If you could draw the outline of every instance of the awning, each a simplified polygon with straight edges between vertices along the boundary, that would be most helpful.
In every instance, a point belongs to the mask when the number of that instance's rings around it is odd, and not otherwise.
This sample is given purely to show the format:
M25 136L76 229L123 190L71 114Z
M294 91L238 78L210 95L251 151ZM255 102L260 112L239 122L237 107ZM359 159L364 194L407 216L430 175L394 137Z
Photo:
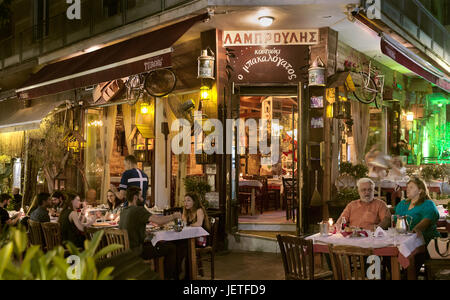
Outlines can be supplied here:
M400 64L404 66L413 72L422 77L426 80L438 86L444 90L450 93L450 78L445 74L437 69L429 63L424 60L403 46L387 35L383 33L381 40L381 50L384 54L388 56Z
M145 72L160 68L166 68L171 66L171 47L187 30L197 22L207 19L209 14L203 14L161 29L92 52L46 66L31 77L22 87L16 91L20 99L30 99L88 86Z
M15 100L9 100L0 102L0 133L20 131L24 131L34 129L38 129L42 120L52 111L63 103L65 102L62 100L55 101L53 97L37 101L31 106L27 108L23 108L23 102Z

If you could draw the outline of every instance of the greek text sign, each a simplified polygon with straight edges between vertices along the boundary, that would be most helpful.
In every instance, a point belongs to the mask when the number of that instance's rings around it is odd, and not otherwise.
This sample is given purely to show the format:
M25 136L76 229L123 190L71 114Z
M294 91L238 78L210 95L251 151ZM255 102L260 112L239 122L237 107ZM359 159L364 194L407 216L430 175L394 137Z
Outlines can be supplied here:
M287 46L265 47L258 46L252 47L228 47L228 51L232 51L234 57L230 59L230 63L233 70L231 77L235 83L278 83L297 82L304 77L307 70L308 62L308 46L295 45L297 46Z
M301 30L279 30L257 31L225 31L223 43L225 47L234 46L265 46L272 45L276 46L285 45L314 45L319 43L319 29L303 29Z

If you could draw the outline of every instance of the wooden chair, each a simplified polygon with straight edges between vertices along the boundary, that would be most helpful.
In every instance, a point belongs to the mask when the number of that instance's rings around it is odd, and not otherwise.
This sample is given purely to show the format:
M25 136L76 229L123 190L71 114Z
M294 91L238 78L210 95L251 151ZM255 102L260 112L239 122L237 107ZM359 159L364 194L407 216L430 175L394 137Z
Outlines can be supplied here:
M88 226L85 230L86 237L88 240L92 240L93 237L96 232L104 229L89 227ZM104 234L97 248L96 253L108 245L108 243L105 234ZM102 256L104 257L99 258L99 260L103 260L107 258L107 256Z
M215 276L214 269L214 259L217 243L217 236L219 224L219 218L210 218L211 227L211 231L208 239L207 246L203 248L196 248L196 252L198 265L198 269L201 276L203 276L203 262L207 261L210 263L211 271L211 280L214 280Z
M41 225L41 223L33 221L30 218L28 221L28 232L29 244L32 245L38 245L42 248L41 249L45 251L46 249L45 241L44 236Z
M367 257L373 254L373 249L367 248L363 248L352 246L337 246L329 245L329 252L331 260L331 263L335 280L366 280L366 261Z
M252 187L246 186L239 186L239 190L238 199L240 207L240 213L242 213L242 210L245 209L245 213L248 214L249 212L249 208L251 205L251 201Z
M41 224L42 229L45 240L47 251L53 250L55 248L61 245L62 245L62 238L60 224L58 223L47 222Z
M106 237L107 245L118 244L123 246L123 248L119 249L116 250L110 253L110 257L116 256L120 254L129 250L130 248L128 234L127 230L115 229L106 229L104 235Z
M283 235L278 234L277 239L282 257L286 280L315 280L331 278L333 272L326 270L316 269L314 265L313 242L300 237L287 235Z
M282 180L283 184L283 202L285 203L286 211L286 219L289 220L291 219L295 221L296 217L297 201L297 183L294 179L290 178L284 178L283 176Z

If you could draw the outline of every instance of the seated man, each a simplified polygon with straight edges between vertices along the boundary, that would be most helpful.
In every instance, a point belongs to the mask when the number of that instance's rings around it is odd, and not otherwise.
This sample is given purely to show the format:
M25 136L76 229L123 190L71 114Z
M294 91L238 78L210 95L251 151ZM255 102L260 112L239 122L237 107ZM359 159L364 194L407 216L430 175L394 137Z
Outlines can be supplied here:
M378 199L374 199L375 184L370 178L361 178L357 183L358 191L361 199L350 202L346 207L339 218L336 224L342 224L343 217L348 222L350 227L356 227L368 230L374 230L376 225L386 229L389 227L391 219L391 214L385 202Z
M160 242L154 246L150 243L144 243L146 235L146 225L149 221L161 226L177 218L181 218L181 215L178 211L171 215L165 216L161 216L153 215L142 206L143 198L139 187L131 186L127 188L126 195L126 199L129 206L123 209L120 216L119 228L127 230L129 239L130 247L133 250L138 249L142 249L142 257L145 259L149 259L164 256L164 265L166 279L176 279L176 248L174 244L169 242Z
M1 194L0 197L0 227L4 227L2 226L7 225L13 226L16 225L19 221L21 216L23 215L22 213L18 213L15 217L11 219L7 210L6 209L8 206L12 197L8 194Z
M49 222L50 222L50 218L48 209L52 206L52 201L49 193L39 193L37 197L38 204L38 208L31 213L30 218L33 221L42 223Z

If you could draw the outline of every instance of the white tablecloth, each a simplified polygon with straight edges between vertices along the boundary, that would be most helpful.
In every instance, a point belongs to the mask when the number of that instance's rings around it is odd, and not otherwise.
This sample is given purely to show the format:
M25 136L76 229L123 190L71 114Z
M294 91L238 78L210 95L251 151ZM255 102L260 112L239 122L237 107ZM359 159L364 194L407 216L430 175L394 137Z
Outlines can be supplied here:
M160 241L169 241L185 239L200 237L209 235L209 234L206 230L201 227L184 227L182 231L180 232L176 232L172 230L168 231L165 230L150 232L153 236L151 240L151 241L154 246ZM148 230L151 227L147 226Z
M239 182L239 186L247 186L261 188L263 186L261 182L256 180L250 180L240 179Z
M306 238L308 240L313 240L314 244L318 243L327 244L339 245L354 246L365 248L380 248L396 246L401 254L406 258L410 256L413 251L424 244L424 240L418 237L414 232L413 234L401 235L397 233L396 238L387 236L382 238L364 237L356 238L344 237L340 234L335 234L327 237L323 237L318 234L313 235Z

